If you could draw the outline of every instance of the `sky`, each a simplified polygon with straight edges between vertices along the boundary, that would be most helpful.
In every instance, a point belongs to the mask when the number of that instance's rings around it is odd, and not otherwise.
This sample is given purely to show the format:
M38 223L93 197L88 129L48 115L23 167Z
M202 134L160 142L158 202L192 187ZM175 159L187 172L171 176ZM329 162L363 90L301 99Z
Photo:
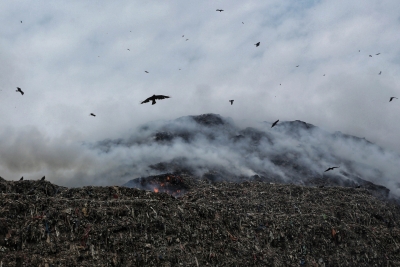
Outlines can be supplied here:
M0 2L0 166L0 176L14 181L22 176L35 179L50 173L55 177L74 177L83 170L95 173L99 163L93 154L79 147L82 142L94 142L107 138L127 137L141 125L153 121L172 120L181 116L213 113L232 118L244 127L262 121L282 121L303 120L331 132L337 131L365 138L388 150L400 153L400 99L389 102L391 96L400 97L400 6L396 0L334 1L289 1L285 0L255 1L123 1L13 1L5 0ZM171 96L155 105L139 103L154 93ZM16 87L20 87L26 94L16 93ZM229 102L230 98L235 100L232 106Z

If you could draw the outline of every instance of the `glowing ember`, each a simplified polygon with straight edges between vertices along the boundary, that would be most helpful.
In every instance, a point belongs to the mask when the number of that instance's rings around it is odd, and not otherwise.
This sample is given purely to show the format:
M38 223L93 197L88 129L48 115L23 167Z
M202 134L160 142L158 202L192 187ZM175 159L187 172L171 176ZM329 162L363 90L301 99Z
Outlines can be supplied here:
M154 188L154 192L157 193L159 192L159 189L158 188Z

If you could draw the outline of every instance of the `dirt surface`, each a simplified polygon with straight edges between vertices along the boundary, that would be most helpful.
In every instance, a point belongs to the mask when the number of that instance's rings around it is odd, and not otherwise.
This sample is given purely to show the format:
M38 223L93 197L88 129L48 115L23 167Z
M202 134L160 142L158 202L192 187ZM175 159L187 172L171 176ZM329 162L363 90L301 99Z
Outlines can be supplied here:
M211 182L182 176L178 180L184 184L185 194L179 197L168 194L116 186L102 187L65 188L54 185L47 181L6 181L0 177L0 266L205 266L400 266L400 210L398 205L377 199L367 189L359 188L326 187L322 188L275 184L254 181L241 183ZM154 184L153 191L163 186ZM172 186L167 190L178 190Z

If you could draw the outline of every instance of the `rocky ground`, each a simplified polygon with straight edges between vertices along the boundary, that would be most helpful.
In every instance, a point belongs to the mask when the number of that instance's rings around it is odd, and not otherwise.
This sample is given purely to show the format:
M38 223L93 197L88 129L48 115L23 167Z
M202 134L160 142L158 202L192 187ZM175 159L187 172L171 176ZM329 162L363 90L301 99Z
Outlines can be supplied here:
M254 181L238 183L214 182L205 179L197 180L187 176L170 175L162 181L153 182L151 191L116 186L100 187L66 188L54 185L47 181L8 181L0 179L0 266L227 266L400 266L400 209L398 204L377 198L366 188L321 187L307 187ZM166 185L170 194L161 193Z

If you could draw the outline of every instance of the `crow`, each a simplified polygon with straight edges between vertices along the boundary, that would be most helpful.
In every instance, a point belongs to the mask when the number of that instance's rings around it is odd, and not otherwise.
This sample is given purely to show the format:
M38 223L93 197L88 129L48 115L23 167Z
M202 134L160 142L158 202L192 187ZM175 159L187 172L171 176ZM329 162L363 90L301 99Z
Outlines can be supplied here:
M329 167L328 169L323 172L326 172L332 170L336 169L334 168L340 168L338 167Z
M145 73L150 73L147 71L145 71Z
M170 98L169 96L159 95L154 95L141 102L141 104L145 103L149 103L147 102L152 101L152 105L156 104L156 101L154 100L161 100L166 98Z
M17 88L16 92L20 92L22 96L23 94L24 96L24 92L20 89L22 88L16 87Z
M260 44L260 42L257 43L253 45L255 45L256 46L257 48Z
M275 126L279 121L278 119L277 121L276 121L272 124L271 128Z
M221 12L225 10L219 9L215 10Z
M372 55L369 55L369 57L372 57Z
M231 104L232 106L234 101L235 100L229 100L229 101Z
M390 97L389 103L390 102L394 99L399 99L396 97Z
M378 55L380 55L380 53L375 54Z
M45 176L44 175L41 179L41 181L44 181L45 180Z
M381 72L380 70L379 75L381 75L382 71Z
M90 113L90 115L95 117L96 115L92 113Z
M23 180L23 176L22 176L19 181L22 181Z

